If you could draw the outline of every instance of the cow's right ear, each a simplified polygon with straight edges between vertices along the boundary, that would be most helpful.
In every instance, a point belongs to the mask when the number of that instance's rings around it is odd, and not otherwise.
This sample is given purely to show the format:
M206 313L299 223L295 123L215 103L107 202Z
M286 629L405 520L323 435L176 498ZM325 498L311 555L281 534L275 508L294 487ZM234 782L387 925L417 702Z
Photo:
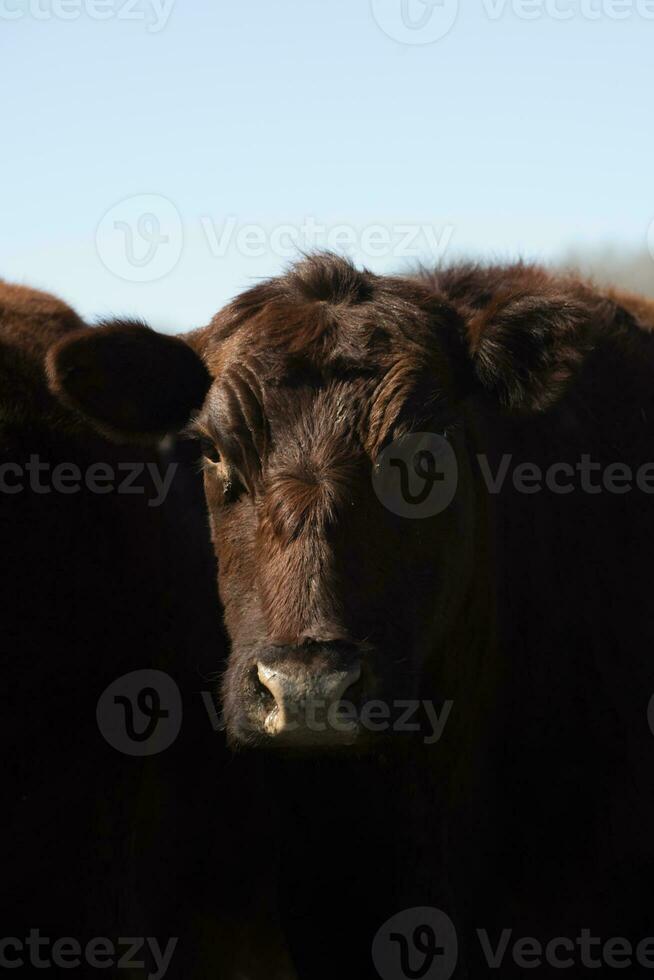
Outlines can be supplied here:
M183 339L158 333L137 321L115 321L72 333L52 347L48 353L46 365L51 390L65 404L83 416L100 432L114 441L149 441L185 427L193 411L201 407L211 383L211 377L199 354Z

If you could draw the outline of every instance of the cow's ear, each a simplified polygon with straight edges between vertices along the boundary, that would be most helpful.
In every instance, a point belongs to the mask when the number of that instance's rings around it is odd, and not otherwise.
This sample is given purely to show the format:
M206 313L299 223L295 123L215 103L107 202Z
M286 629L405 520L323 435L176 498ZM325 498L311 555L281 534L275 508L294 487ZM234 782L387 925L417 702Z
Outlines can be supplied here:
M211 377L199 354L183 339L158 333L141 323L133 321L116 321L74 332L51 348L47 357L47 370L50 387L59 399L79 413L104 435L118 441L150 440L180 429L187 423L192 412L201 406L211 383Z
M535 295L531 294L496 300L483 310L473 316L468 325L468 334L475 387L480 388L505 410L526 414L546 411L564 395L593 345L593 326L597 312L580 301L560 295Z

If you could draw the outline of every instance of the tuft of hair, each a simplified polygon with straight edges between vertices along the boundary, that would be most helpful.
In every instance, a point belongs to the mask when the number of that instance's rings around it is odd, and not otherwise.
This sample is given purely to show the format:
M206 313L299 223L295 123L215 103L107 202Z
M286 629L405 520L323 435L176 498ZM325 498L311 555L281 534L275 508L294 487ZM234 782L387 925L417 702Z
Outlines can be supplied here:
M372 273L365 269L359 271L349 259L327 252L307 256L288 271L285 282L289 297L311 302L320 302L332 305L355 305L367 302L373 298L374 289Z

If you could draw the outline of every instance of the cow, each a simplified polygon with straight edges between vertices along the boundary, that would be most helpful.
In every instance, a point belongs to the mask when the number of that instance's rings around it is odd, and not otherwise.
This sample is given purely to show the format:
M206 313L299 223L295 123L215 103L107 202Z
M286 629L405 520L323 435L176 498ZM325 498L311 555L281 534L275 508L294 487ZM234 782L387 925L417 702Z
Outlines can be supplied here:
M208 968L229 979L243 953L250 976L288 978L283 945L276 937L272 901L231 854L248 853L251 828L241 817L234 827L227 803L229 796L257 799L256 772L245 786L229 773L229 755L204 706L205 673L226 657L195 451L190 444L118 444L49 392L46 370L47 352L55 343L94 332L69 306L52 295L0 281L0 523L3 546L1 578L4 687L10 702L4 716L7 734L4 806L8 827L4 835L2 967L52 963L53 943L70 939L84 950L88 942L106 942L95 958L111 966L110 942L124 967L144 960L151 976L204 977ZM103 729L102 696L118 679L142 670L164 672L183 694L179 733L165 752L141 757L127 754ZM192 880L196 868L208 869L224 886L201 899ZM231 853L212 847L217 826L232 837ZM149 959L148 936L159 942L165 967ZM214 812L213 826L198 829L195 817L204 808ZM200 390L210 382L205 369L191 358ZM265 965L251 943L254 927L268 956ZM27 943L34 929L47 945L29 952ZM134 953L118 946L119 937L134 937ZM216 781L202 779L208 759L216 769ZM94 974L93 963L83 956L83 975ZM208 941L204 921L218 922ZM187 357L187 344L168 338ZM257 925L256 902L264 909Z
M570 937L579 976L587 965L574 941L582 929L638 944L654 932L645 898L651 897L654 737L647 721L654 671L649 565L654 515L650 500L654 421L654 304L526 263L503 266L458 265L404 276L378 276L332 254L317 254L239 296L180 345L133 321L115 324L56 343L47 354L51 390L101 431L123 440L157 438L182 426L199 443L220 597L231 647L221 685L226 734L242 765L253 756L265 759L269 798L253 848L269 857L265 834L275 818L280 911L297 972L302 978L400 976L379 963L379 936L396 914L431 906L448 916L458 937L458 976L490 976L493 954L504 976L522 975L508 941ZM440 506L411 511L433 487ZM201 368L212 378L205 391Z

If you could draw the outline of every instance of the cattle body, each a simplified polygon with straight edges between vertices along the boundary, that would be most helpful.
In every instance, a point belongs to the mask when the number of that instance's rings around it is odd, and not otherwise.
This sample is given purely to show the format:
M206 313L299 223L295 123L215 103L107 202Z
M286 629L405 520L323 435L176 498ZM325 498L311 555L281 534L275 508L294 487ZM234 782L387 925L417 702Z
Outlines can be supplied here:
M50 295L0 282L0 523L3 547L1 579L4 686L7 693L5 811L2 935L24 942L35 929L51 944L39 953L48 961L55 941L69 936L82 947L96 937L157 937L164 949L172 936L178 939L166 976L204 976L209 968L231 977L237 949L252 945L240 908L247 902L249 920L256 921L257 889L233 855L246 846L238 828L230 829L225 793L256 797L256 773L247 788L225 773L229 759L220 734L213 729L201 698L205 669L215 670L226 652L213 580L213 559L206 535L196 454L177 446L116 445L50 393L46 378L46 354L52 343L93 332L68 306ZM104 738L96 719L97 704L108 685L130 672L145 669L166 671L183 693L184 721L176 741L164 754L142 758L126 755ZM199 867L225 888L202 896L193 878ZM233 850L224 852L213 844L217 825L232 836ZM214 812L214 826L198 828L195 820L202 809ZM216 767L215 783L202 778L207 760ZM204 919L217 922L210 943L204 937ZM252 976L262 975L254 954L248 953ZM265 976L288 976L272 962ZM11 944L6 951L8 964L20 954ZM273 913L266 912L267 932L274 934ZM78 973L95 974L91 964L83 961ZM273 961L274 937L265 947Z
M645 899L651 893L654 737L647 721L654 688L648 566L653 517L645 467L652 461L654 309L646 302L528 266L451 268L410 277L377 277L333 256L317 256L242 295L193 335L183 357L150 330L116 326L54 347L49 362L53 389L87 418L127 438L177 427L181 410L155 404L140 379L152 360L177 393L192 385L191 351L213 379L199 411L188 405L188 425L202 447L206 498L231 649L221 688L228 736L234 748L267 752L268 783L280 815L277 846L282 915L298 972L306 977L379 975L369 949L383 920L410 907L434 906L449 914L459 935L459 976L493 975L477 931L547 939L577 936L582 928L637 943L653 933ZM412 433L432 433L456 460L456 484L447 507L413 520L374 488L389 446L400 454ZM362 721L372 701L389 709L415 702L420 708L418 732L374 731ZM111 405L118 371L136 406ZM425 729L425 714L448 721L433 739ZM521 975L518 964L506 960L501 976ZM423 457L407 460L424 478Z

